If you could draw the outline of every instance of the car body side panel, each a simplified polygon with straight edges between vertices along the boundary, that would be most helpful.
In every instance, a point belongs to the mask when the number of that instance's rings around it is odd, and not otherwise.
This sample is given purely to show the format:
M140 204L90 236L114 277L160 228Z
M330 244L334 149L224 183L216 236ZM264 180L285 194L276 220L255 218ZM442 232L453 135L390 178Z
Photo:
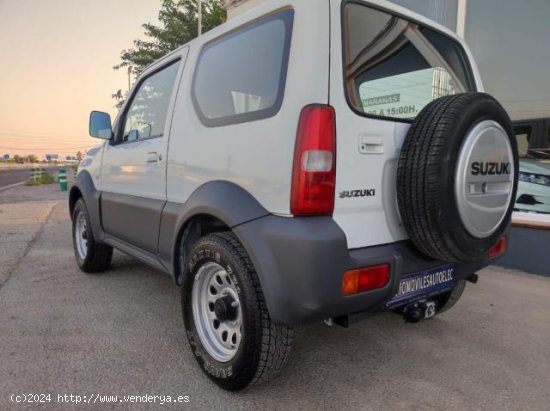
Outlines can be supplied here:
M168 158L167 189L168 201L183 204L197 188L209 181L224 180L239 185L254 196L262 206L272 213L288 215L290 211L290 189L297 124L301 109L310 103L328 103L329 53L328 0L308 0L292 1L274 0L259 6L231 20L221 27L201 36L201 45L191 41L188 65L193 70L186 70L175 110ZM220 127L207 127L201 123L193 105L191 94L195 67L203 44L245 24L287 7L294 8L294 21L284 99L281 108L275 116L260 120Z
M149 252L157 253L158 244L158 237L161 215L165 202L157 199L133 196L110 192L103 192L101 198L101 207L102 223L103 227L108 227L107 233L114 237L132 244Z
M146 69L134 86L126 103L120 113L125 113L146 78L168 67L177 67L169 100L163 132L161 136L114 144L112 141L105 145L103 153L101 190L103 194L100 199L102 226L106 233L115 238L151 253L157 254L161 212L166 202L166 160L174 105L177 98L181 76L185 69L188 47L184 47L160 60ZM116 137L120 133L123 126L120 115L113 130Z

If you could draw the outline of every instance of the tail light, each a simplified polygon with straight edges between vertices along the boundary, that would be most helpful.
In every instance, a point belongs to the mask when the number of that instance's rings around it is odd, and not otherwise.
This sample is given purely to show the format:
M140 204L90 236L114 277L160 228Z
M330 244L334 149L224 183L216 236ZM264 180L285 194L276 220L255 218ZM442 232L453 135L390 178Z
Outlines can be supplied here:
M497 244L490 249L488 253L488 258L494 258L501 255L505 253L507 248L507 238L508 237L505 236L501 237Z
M336 140L336 130L335 111L330 105L307 105L302 109L298 127L294 158L291 193L291 214L296 215L331 215L334 208L335 184Z
M386 286L389 282L390 276L390 271L391 267L388 263L379 265L351 270L344 273L341 290L343 295L351 295L366 291L382 288Z

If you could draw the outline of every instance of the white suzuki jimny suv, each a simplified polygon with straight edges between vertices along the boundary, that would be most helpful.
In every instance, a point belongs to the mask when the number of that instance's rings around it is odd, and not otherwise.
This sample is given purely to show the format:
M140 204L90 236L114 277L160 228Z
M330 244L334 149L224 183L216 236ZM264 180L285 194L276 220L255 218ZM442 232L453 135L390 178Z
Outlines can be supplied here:
M114 247L172 276L182 290L183 317L188 341L199 365L220 387L234 391L266 380L279 371L290 353L293 325L320 320L345 326L363 316L385 310L397 311L412 323L445 311L461 297L466 281L476 282L476 272L505 251L507 230L517 187L518 157L511 121L499 103L483 91L478 71L468 47L452 32L405 9L381 0L269 0L185 45L148 67L141 75L113 124L106 113L91 113L90 135L106 140L83 158L69 200L76 260L83 272L99 272L109 268Z

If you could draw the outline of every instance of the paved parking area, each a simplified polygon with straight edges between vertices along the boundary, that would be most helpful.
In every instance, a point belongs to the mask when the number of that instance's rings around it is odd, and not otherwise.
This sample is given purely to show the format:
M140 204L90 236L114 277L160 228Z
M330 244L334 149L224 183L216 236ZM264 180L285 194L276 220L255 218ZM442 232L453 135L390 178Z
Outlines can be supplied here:
M169 277L120 254L116 254L112 270L102 275L84 275L77 269L72 252L69 220L64 195L52 193L45 203L53 201L51 212L37 223L40 228L31 235L26 251L17 257L8 279L0 287L0 409L22 409L9 401L12 393L51 393L54 401L43 408L58 409L57 394L92 395L189 395L189 403L170 407L201 409L253 409L448 410L480 409L489 410L541 410L550 408L550 279L492 267L482 271L478 285L468 285L465 295L452 311L416 325L404 324L401 318L391 313L380 315L346 329L316 323L297 328L294 349L289 364L275 382L239 393L225 393L211 383L196 366L183 333L178 290ZM125 409L150 409L152 404L120 404ZM0 233L4 233L9 222L0 214ZM23 187L8 190L13 201ZM75 408L74 404L64 404L61 409Z

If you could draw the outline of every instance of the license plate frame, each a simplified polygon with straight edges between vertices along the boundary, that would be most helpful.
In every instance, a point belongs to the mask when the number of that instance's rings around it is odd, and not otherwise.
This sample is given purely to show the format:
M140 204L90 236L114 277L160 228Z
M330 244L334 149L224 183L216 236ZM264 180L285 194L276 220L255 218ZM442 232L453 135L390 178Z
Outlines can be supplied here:
M430 297L453 289L456 283L455 279L456 265L452 263L404 275L400 280L399 284L398 291L385 305L391 309L414 301Z

